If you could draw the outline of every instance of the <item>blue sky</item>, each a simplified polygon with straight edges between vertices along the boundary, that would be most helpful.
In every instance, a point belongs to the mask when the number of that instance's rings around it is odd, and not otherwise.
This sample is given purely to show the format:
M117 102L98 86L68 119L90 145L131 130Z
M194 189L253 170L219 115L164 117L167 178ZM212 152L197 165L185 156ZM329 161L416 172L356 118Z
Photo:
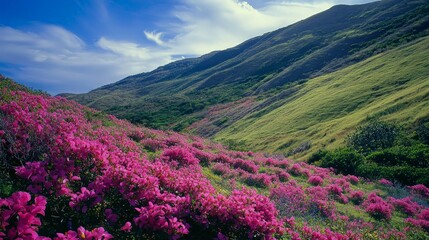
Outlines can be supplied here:
M52 94L64 92L82 93L131 75L152 70L157 67L182 58L198 56L212 51L225 49L236 45L247 39L285 26L324 10L336 4L357 4L371 2L371 0L315 0L311 1L259 0L130 0L40 0L36 1L20 0L0 0L0 73L34 88L44 90Z

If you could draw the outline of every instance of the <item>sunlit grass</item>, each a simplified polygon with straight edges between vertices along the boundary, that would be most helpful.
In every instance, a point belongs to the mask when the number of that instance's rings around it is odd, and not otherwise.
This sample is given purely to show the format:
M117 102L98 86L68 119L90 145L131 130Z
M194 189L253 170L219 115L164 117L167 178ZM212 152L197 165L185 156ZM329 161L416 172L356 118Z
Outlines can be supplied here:
M317 150L323 148L333 149L343 144L345 136L365 121L376 118L388 121L394 121L408 127L417 120L429 116L429 38L424 38L412 44L386 52L336 72L309 80L295 95L293 99L280 107L257 118L247 117L239 121L216 135L216 139L222 141L228 140L242 141L248 146L258 151L277 152L286 153L307 141L311 143L310 148L293 156L299 159L304 159ZM281 147L287 145L292 142L291 146Z

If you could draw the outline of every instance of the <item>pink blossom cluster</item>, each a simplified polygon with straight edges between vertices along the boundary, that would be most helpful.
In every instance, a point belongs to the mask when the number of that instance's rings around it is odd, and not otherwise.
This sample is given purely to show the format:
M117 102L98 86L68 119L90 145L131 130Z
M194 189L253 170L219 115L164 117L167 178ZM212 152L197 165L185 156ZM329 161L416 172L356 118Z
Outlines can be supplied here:
M364 200L364 192L359 190L355 190L357 191L352 191L350 192L350 196L349 198L351 202L352 202L356 205L360 205Z
M29 205L31 198L30 194L26 192L16 192L6 199L0 199L0 238L19 239L17 238L26 239L36 239L40 237L37 232L41 224L40 216L44 216L47 201L45 197L41 196L35 197L33 204Z
M106 231L103 227L93 229L93 230L89 231L87 230L83 227L79 227L76 231L69 230L69 231L63 234L64 233L57 233L57 237L54 238L54 240L84 240L82 239L89 240L106 240L113 239L113 236Z
M408 223L419 228L427 229L429 219L425 199L429 194L429 189L423 185L416 185L407 190L416 194L400 199L381 197L371 192L365 200L366 193L357 189L365 180L355 176L336 176L333 171L278 156L249 152L231 151L219 144L196 137L171 132L142 128L63 99L10 91L0 96L0 156L6 159L15 180L23 186L20 190L30 192L35 198L33 205L29 193L18 192L1 201L0 237L13 238L24 231L37 238L39 229L50 228L45 222L52 221L45 213L45 207L57 208L57 199L67 202L61 206L68 217L60 220L65 233L52 233L54 239L166 238L176 239L182 237L197 238L203 233L209 239L272 239L284 234L293 239L364 239L373 233L383 239L403 239L407 229L394 230L396 227L377 228L374 224L342 215L344 211L336 209L340 205L367 212L377 220L389 220L394 212L398 211ZM305 223L314 219L326 222L326 228L311 227ZM18 211L28 215L26 222L19 225ZM260 194L251 188L270 193L269 198ZM221 176L212 181L206 178L214 173ZM13 201L24 207L10 207ZM391 191L393 187L383 190Z
M393 183L390 181L386 179L383 178L378 181L381 185L389 186L393 186Z
M322 185L323 183L323 179L319 176L310 176L308 180L309 183L316 186L318 185Z
M406 221L416 226L418 226L429 232L429 209L425 209L416 217L418 218L410 218L406 219Z
M413 216L419 212L422 208L423 207L419 204L413 201L411 197L408 197L400 199L396 199L392 197L389 197L389 202L391 202L397 210L402 212L410 216Z
M412 191L416 193L421 195L422 197L429 198L429 188L422 184L420 184L413 186L409 187Z
M376 219L381 220L390 220L392 216L392 211L394 208L392 205L385 201L379 196L374 192L371 192L366 199L363 204L365 207L366 212Z
M104 227L117 226L131 233L140 229L149 233L161 232L174 237L191 234L196 224L201 228L215 229L216 233L222 231L227 235L237 231L268 238L282 233L282 221L277 218L277 210L267 197L245 190L235 191L229 196L219 195L202 173L198 158L204 158L207 163L221 162L246 173L256 173L258 168L255 163L246 161L240 158L250 158L253 153L230 152L216 145L208 146L200 139L193 142L183 135L147 129L138 128L126 122L110 117L106 120L87 118L96 112L63 99L32 95L25 92L15 92L7 101L1 100L0 108L5 126L1 136L15 136L4 140L1 146L15 165L16 175L26 181L29 191L36 194L69 198L69 208L76 212L85 213L101 208L102 216L109 224ZM91 234L103 234L102 228L88 232L80 230L74 232L70 231L57 237L81 237L90 238ZM149 161L145 149L161 151L160 155ZM36 216L29 226L35 234L40 223ZM271 176L261 174L261 181L267 185L271 183ZM120 127L105 127L104 121L110 121ZM130 216L120 209L124 207L135 211ZM117 206L110 200L114 196L123 203ZM209 152L213 148L221 152L215 155ZM11 218L1 218L6 226ZM74 226L80 222L73 222ZM111 236L106 234L105 239Z

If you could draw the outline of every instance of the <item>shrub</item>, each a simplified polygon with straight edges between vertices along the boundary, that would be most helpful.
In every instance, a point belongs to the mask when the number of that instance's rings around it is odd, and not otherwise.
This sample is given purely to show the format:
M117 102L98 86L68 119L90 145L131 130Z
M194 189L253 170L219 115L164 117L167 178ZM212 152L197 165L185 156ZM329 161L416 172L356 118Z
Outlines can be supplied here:
M342 194L343 190L341 187L335 184L332 184L327 187L327 188L329 192L330 193L334 195L336 195L340 196Z
M358 175L372 179L379 179L382 175L382 177L395 180L403 184L407 185L411 185L419 183L429 184L429 176L427 173L429 168L419 168L407 166L391 166L393 167L380 166L374 163L367 163L359 166L357 171Z
M388 148L394 146L396 140L399 135L399 128L391 124L383 122L378 121L374 121L364 126L359 127L354 133L348 136L347 141L347 145L355 150L360 151L364 153L368 153L376 150Z
M406 221L414 225L422 228L428 232L429 232L429 209L424 209L417 217L417 219L410 218L406 219Z
M234 162L233 160L233 164L232 164L234 168L239 168L246 171L250 173L257 173L259 168L258 167L255 163L249 160L237 159L236 158Z
M321 159L321 167L331 167L335 169L339 172L345 174L355 174L357 169L363 162L363 156L355 150L348 148L342 148L329 152Z
M164 151L160 158L165 161L170 162L176 162L180 167L192 165L198 165L200 161L196 158L194 156L190 151L191 150L180 147L171 147L173 148L169 148Z
M415 202L414 203L410 197L408 197L406 198L400 199L390 198L390 200L397 210L398 210L408 215L413 216L421 209L421 206Z
M278 177L281 182L286 182L291 178L290 174L286 173L288 172L282 171L278 173Z
M359 182L359 177L352 175L348 175L347 177L350 183L354 185L358 184Z
M37 231L41 224L40 216L44 216L46 207L46 198L42 196L39 196L34 199L34 204L28 205L31 199L30 194L26 192L16 192L6 199L0 199L0 238L7 237L9 239L36 239L38 235Z
M350 198L349 198L351 202L352 202L356 205L360 205L363 202L364 198L364 192L360 191L351 191L350 194Z
M421 195L422 197L429 198L429 188L422 184L416 184L418 185L411 186L410 189L414 192Z
M229 165L222 163L216 163L212 168L213 173L217 174L215 175L220 175L225 177L228 178L229 178L235 175L235 173L229 166Z
M308 178L308 183L309 183L316 186L319 185L321 185L323 183L323 179L319 176L310 176L309 180Z
M374 218L378 220L390 220L391 218L392 213L391 212L391 207L386 203L380 202L376 202L378 203L372 203L368 205L365 209L367 213L368 213Z
M392 216L392 214L393 206L388 203L385 201L374 192L373 192L369 194L367 199L363 204L365 207L365 211L368 213L374 218L378 220L390 220Z
M289 184L283 184L278 187L271 190L270 198L274 200L279 211L281 216L294 216L298 214L302 214L308 210L308 206L306 205L305 192L300 186L296 186L292 184L288 183Z
M426 168L429 167L429 146L421 144L417 144L410 146L396 146L391 148L385 149L371 153L366 158L366 160L377 163L378 164L384 166L408 165L409 166Z
M271 183L271 179L270 175L262 173L258 173L260 174L248 174L244 181L247 185L256 187L263 188L269 187Z
M386 179L383 178L378 181L381 185L388 186L393 186L393 183L390 181Z

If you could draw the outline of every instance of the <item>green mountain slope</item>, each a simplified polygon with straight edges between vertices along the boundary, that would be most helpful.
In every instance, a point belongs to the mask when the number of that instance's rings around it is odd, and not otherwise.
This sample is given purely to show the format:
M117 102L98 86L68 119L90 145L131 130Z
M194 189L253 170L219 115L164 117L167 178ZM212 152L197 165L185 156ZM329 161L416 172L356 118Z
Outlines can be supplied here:
M418 120L429 120L429 37L425 37L413 43L375 56L341 70L312 79L307 82L291 96L283 99L281 106L273 110L262 110L247 116L217 134L215 138L224 141L241 142L256 150L289 153L300 152L294 157L303 157L316 150L324 147L331 148L336 147L343 142L345 135L362 123L375 118L390 121L394 121L409 126Z
M163 66L151 72L128 77L116 83L101 87L86 94L76 95L64 94L67 98L150 127L163 128L172 128L180 131L193 123L206 118L211 106L228 103L234 104L244 98L265 100L263 105L255 104L245 105L242 112L227 119L218 119L214 122L210 121L201 125L210 127L193 128L197 133L211 136L244 116L276 103L286 95L292 94L302 87L302 83L314 77L338 70L379 53L427 35L429 31L429 3L425 0L385 0L368 4L352 6L340 5L290 26L249 40L235 47L222 51L214 52L201 57L179 61ZM200 129L209 129L206 133ZM279 107L274 104L272 108Z

